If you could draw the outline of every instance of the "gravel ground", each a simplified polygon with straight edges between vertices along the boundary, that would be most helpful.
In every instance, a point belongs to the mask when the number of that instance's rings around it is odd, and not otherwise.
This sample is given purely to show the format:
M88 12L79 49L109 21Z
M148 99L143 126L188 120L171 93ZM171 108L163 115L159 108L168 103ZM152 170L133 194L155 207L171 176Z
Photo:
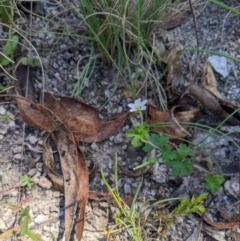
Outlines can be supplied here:
M28 203L32 220L30 228L40 234L44 241L63 240L64 224L64 195L53 187L45 172L42 157L42 145L46 134L38 129L28 127L22 122L15 101L8 99L1 99L0 112L0 233L11 227L16 221L16 217L3 204L8 203L16 204L20 198L33 197ZM84 30L71 12L66 10L66 5L52 1L44 3L38 11L44 11L45 16L53 19L50 23L33 16L31 24L27 13L24 25L25 35L36 48L44 63L44 72L39 68L34 69L31 74L36 90L46 90L56 94L71 96L80 73L88 62L91 49L83 39L67 36L67 34L57 35L56 31L62 31L62 26L67 26L76 29L81 34ZM239 151L226 137L215 141L209 137L206 142L213 141L206 146L206 150L214 157L226 175L226 180L217 194L213 195L209 194L208 200L209 204L207 215L210 219L216 222L225 222L231 220L232 214L238 212L239 188ZM199 48L218 51L240 58L239 50L240 46L239 17L224 10L211 3L201 3L195 10L199 43ZM82 79L84 88L77 98L82 101L104 111L108 114L127 111L127 106L132 100L125 97L123 79L116 82L115 69L97 58L94 71L90 79ZM88 145L84 144L85 151L98 166L103 169L106 178L112 186L114 182L114 159L117 152L119 165L126 168L131 168L143 162L146 154L139 149L134 149L130 144L130 139L126 138L126 131L140 119L132 116L126 122L120 132L104 141ZM171 171L160 160L144 178L139 200L142 202L150 198L187 197L191 195L198 195L206 191L203 186L204 174L196 168L190 177L175 178L171 176ZM103 233L113 225L113 216L117 209L113 204L105 201L89 201L86 212L86 218L83 241L103 241L108 239ZM171 241L193 241L198 240L192 234L200 228L201 220L196 214L185 217L179 217L175 223L161 240ZM157 30L164 34L163 43L169 46L176 42L181 46L188 48L196 48L197 44L193 21L190 16L182 25L170 31ZM216 74L219 90L223 97L240 102L239 94L240 90L239 78L240 64L235 61L228 60L229 73L224 79L220 74ZM217 230L204 224L199 240L208 241L240 240L240 229L222 230ZM141 178L129 177L120 171L118 181L120 193L126 196L135 194ZM189 76L189 69L196 64L196 53L187 52L181 55L182 68L185 76ZM31 190L19 189L20 178L24 173L33 178L35 184ZM200 123L217 125L220 121L206 110L202 110ZM98 172L90 185L90 190L97 191L107 190ZM193 159L194 163L201 165L209 164L208 156L199 152ZM117 234L112 236L110 240L131 240L127 232L120 229ZM193 131L192 141L197 143L207 135L200 131ZM199 55L198 71L202 69L204 61L208 55L204 53ZM239 133L235 133L230 137L239 144ZM239 1L224 1L233 6L239 6ZM4 121L3 115L8 113L10 117L9 121ZM0 76L0 82L4 84L7 80ZM211 164L212 169L216 168L216 164ZM29 54L23 51L20 56ZM160 240L156 237L148 240Z

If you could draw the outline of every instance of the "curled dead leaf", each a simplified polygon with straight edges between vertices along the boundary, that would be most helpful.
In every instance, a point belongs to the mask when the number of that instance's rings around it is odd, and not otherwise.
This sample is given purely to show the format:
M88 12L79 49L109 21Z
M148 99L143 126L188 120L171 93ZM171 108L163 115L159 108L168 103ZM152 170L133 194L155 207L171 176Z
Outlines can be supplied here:
M207 90L195 84L191 84L188 88L188 90L187 91L195 98L206 108L223 120L224 120L229 117L229 113L226 112L221 106L216 98ZM235 125L240 125L240 121L232 116L226 121L230 124Z
M150 103L149 105L148 103L147 114L147 122L150 124L155 124L159 123L161 126L154 128L157 130L161 132L171 136L172 138L176 137L177 138L184 138L187 136L186 131L185 129L176 123L169 113L169 112L160 111L157 107ZM196 116L199 110L198 108L194 108L189 106L190 107L184 107L188 109L184 110L173 110L174 114L174 117L179 123L184 122L184 123L188 122L192 122Z

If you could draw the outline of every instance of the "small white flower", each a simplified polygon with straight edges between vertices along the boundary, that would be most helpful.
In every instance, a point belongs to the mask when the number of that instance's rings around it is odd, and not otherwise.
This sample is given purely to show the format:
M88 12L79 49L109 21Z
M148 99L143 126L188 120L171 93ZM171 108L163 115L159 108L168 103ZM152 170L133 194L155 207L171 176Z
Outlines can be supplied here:
M130 107L130 112L141 112L142 110L146 110L146 106L147 100L140 101L142 100L140 98L136 100L135 99L134 103L132 103L128 104L129 109Z

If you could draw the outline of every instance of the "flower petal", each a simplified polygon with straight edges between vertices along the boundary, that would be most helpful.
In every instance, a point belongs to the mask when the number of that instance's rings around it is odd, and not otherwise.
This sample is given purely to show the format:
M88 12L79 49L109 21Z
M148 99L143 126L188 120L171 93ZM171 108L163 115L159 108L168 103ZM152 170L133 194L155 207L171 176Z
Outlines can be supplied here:
M134 104L136 105L134 106L138 106L141 105L141 99L140 98L136 100L135 100Z
M141 104L143 105L147 105L145 104L149 101L147 100L143 100Z
M136 108L135 104L131 103L127 105L129 106L127 107L132 108Z

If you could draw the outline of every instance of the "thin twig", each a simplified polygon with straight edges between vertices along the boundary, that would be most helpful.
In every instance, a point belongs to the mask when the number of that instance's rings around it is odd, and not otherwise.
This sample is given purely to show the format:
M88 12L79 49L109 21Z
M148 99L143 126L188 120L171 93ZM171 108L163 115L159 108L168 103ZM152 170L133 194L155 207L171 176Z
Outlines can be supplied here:
M194 26L196 37L197 48L198 50L199 46L198 33L196 24L196 20L193 8L191 1L192 0L189 0L189 4L191 11L191 12L193 19ZM199 55L197 50L196 54L196 63L195 70L193 75L193 79L192 77L191 82L193 82L195 80L197 72L198 61L198 57Z

